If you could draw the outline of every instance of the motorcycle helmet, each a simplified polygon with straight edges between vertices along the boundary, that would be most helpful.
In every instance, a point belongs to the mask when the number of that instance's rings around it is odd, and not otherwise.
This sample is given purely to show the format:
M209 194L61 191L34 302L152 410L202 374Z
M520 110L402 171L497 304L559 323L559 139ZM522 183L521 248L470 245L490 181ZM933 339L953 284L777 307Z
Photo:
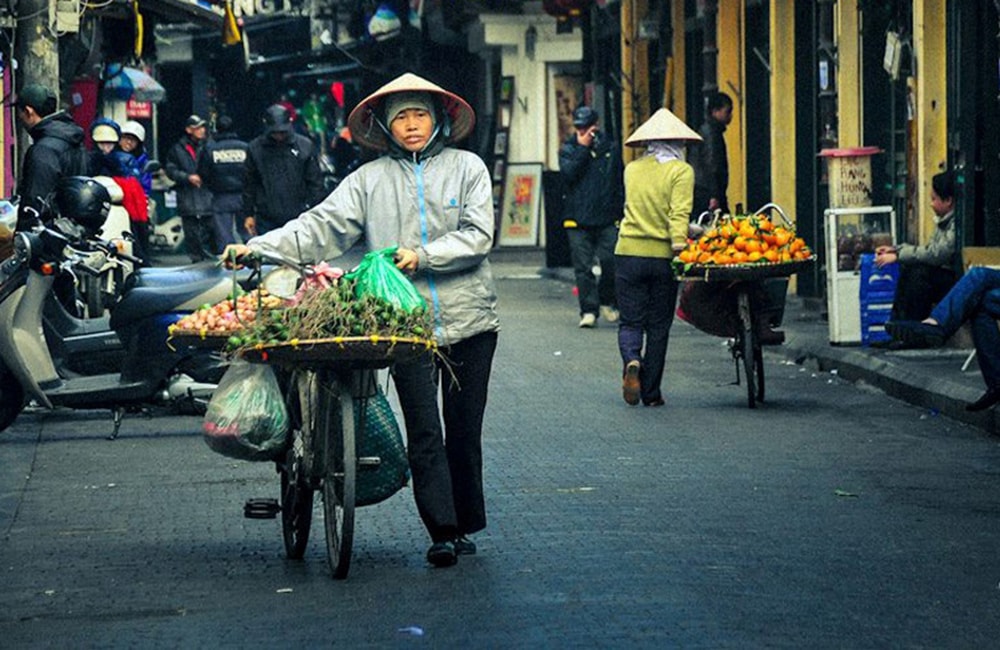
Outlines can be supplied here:
M73 176L60 179L56 188L55 199L56 205L61 216L68 219L82 227L90 235L97 234L103 226L111 209L111 198L107 189L99 182L93 178L82 176Z
M264 114L263 120L268 134L279 132L291 132L293 119L289 111L286 107L279 104L274 104L267 108Z
M121 133L119 125L114 121L107 118L100 118L91 125L91 139L96 143L112 143L116 144L119 142Z
M121 135L131 135L138 139L140 143L143 143L145 139L145 128L138 121L130 120L124 123L121 128Z

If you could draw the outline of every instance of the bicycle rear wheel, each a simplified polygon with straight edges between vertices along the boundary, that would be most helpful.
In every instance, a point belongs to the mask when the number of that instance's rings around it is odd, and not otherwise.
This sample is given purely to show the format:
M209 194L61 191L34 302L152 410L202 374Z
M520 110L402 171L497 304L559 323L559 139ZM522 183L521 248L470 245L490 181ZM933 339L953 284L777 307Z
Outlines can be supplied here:
M323 507L328 561L333 579L346 579L349 570L352 551L355 513L355 491L357 466L355 440L354 401L351 389L342 382L324 381L320 387L319 401L326 442L326 470L323 482Z
M759 341L755 344L754 352L757 386L756 397L756 401L763 402L765 398L765 386L764 371L762 347Z
M757 394L756 380L758 371L755 367L761 354L759 346L756 341L749 294L745 289L740 291L738 298L738 310L740 318L740 334L738 343L740 347L748 398L748 407L752 409L756 408Z

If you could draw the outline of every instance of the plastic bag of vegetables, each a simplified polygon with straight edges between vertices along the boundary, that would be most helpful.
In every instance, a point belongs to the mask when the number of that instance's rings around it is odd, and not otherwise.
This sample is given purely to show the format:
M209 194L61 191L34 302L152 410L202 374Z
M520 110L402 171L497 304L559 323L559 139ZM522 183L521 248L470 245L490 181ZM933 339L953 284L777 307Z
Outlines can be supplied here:
M391 247L367 253L363 258L358 267L345 275L346 279L355 281L355 295L359 298L372 296L390 303L407 312L412 312L418 308L426 308L426 303L412 283L395 265L393 258L398 247Z
M228 457L251 461L268 461L276 459L284 450L289 426L289 417L279 385L271 367L266 365L237 360L230 365L214 392L207 409L203 424L203 437L212 450Z

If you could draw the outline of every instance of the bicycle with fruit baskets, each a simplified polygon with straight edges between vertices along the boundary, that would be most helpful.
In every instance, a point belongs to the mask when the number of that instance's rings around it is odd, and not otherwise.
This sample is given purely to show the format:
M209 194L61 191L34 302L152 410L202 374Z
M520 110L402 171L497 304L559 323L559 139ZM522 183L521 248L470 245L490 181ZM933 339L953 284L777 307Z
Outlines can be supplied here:
M696 222L700 226L706 217L711 219L706 232L690 243L684 253L694 252L698 257L683 254L675 259L675 275L679 281L703 283L715 297L721 298L721 318L699 319L695 313L684 316L696 327L712 334L727 337L729 350L735 363L736 385L746 384L748 408L753 409L765 399L765 376L761 332L780 325L787 278L813 264L816 258L800 238L794 238L791 222L777 204L769 203L747 217L733 218L703 213ZM768 307L769 281L786 279L780 286L781 296L780 310ZM747 241L757 241L758 235L760 241L752 246L758 254L762 242L769 242L767 250L775 250L775 256L746 254ZM767 215L773 209L781 218L781 232L792 232L790 239L769 234L777 229ZM716 248L710 258L705 256L705 245ZM739 238L743 239L744 245L740 247Z
M234 358L271 365L277 374L290 418L290 431L285 452L274 462L280 478L279 499L253 497L245 503L244 514L247 518L280 518L285 552L288 559L301 559L306 549L312 525L315 494L321 495L327 560L334 579L345 579L349 571L353 546L356 508L368 504L359 500L359 484L368 472L377 470L384 460L378 456L363 456L358 453L364 446L368 402L378 393L377 371L400 361L411 360L420 355L438 353L434 340L417 336L365 334L292 339L259 339L252 345L229 336L207 336L175 331L172 335L176 342L227 349ZM287 260L268 259L256 254L239 262L253 268L253 273L260 276L262 263L279 265L260 280L269 295L290 298L305 280L318 277L314 267L291 264Z

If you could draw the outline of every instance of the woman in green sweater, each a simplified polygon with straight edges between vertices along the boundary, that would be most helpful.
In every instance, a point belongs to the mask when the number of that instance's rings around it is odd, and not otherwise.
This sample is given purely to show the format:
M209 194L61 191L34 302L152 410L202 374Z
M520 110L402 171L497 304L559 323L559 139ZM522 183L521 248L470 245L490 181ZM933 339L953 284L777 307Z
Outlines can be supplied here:
M673 321L678 288L671 266L672 256L685 248L694 190L694 171L684 158L684 146L687 141L701 141L701 137L667 109L661 108L626 140L625 145L647 148L645 154L627 165L624 172L625 210L616 247L616 291L620 315L618 341L623 363L623 398L630 405L662 406L664 401L660 390L670 329Z

